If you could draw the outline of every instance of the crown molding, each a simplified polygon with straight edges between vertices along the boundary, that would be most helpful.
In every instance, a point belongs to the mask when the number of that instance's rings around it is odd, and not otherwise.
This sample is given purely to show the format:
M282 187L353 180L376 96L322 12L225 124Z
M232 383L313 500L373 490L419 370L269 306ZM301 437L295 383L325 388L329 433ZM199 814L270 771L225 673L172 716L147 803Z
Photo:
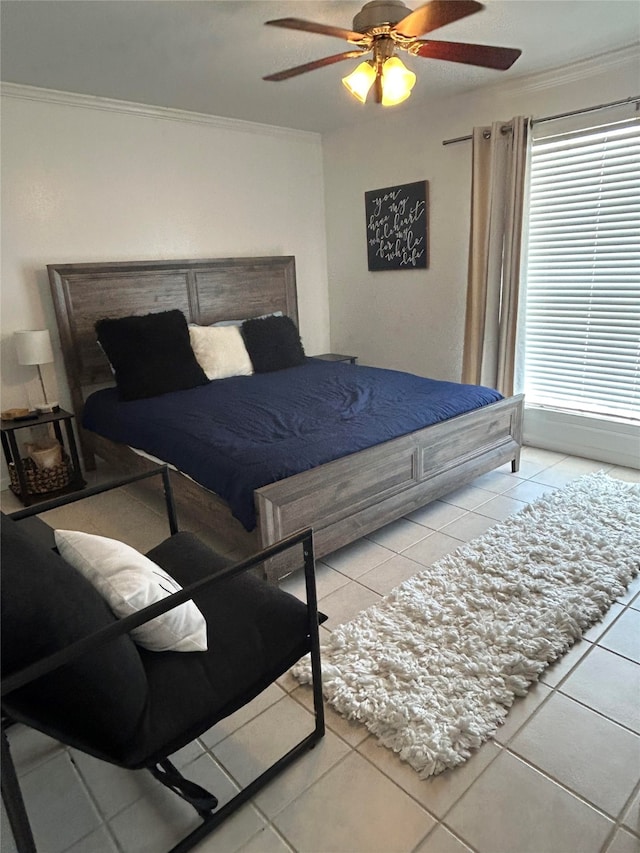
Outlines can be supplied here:
M43 102L60 105L132 115L140 117L186 123L194 123L231 131L279 137L287 137L318 144L321 138L319 133L279 127L270 125L171 108L159 107L121 100L44 88L15 83L1 82L0 87L0 94L5 97Z
M598 76L624 66L632 66L636 64L640 69L640 42L634 42L626 47L598 55L587 59L557 67L553 69L520 77L515 77L511 80L496 84L491 90L507 93L520 94L539 91L578 81L583 81L588 78Z

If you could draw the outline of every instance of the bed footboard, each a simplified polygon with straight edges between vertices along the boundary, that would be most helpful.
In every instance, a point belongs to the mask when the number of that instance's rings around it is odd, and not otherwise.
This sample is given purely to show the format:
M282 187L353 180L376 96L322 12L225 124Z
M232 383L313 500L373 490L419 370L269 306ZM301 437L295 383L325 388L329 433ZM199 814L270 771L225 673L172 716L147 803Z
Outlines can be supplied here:
M335 461L256 490L255 496L262 546L270 544L306 526L313 527L316 557L320 557L464 485L480 475L509 461L517 471L522 440L523 396L518 395ZM274 561L266 568L270 579L277 580L293 568Z

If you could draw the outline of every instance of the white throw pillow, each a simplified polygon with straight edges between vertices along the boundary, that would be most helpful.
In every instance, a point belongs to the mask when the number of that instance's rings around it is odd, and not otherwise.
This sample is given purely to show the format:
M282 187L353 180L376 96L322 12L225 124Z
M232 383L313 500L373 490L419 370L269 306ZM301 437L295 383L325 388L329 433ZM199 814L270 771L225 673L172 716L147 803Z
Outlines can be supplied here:
M252 375L253 367L240 330L239 326L204 326L190 325L189 331L192 348L198 362L210 380L219 379L240 375Z
M182 589L180 585L158 565L123 542L105 537L73 530L55 530L56 545L62 557L85 576L103 597L118 618L124 618ZM188 601L130 632L132 637L140 646L153 651L207 651L206 620L193 601Z

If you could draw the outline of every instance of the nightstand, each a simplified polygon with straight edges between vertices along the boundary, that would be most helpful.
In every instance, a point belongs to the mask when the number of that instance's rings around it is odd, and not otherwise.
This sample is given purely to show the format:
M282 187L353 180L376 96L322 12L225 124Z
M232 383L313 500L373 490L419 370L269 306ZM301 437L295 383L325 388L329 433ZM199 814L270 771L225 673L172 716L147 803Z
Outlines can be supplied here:
M0 420L0 426L3 451L12 480L10 488L26 507L35 502L45 500L83 488L86 484L82 476L72 423L74 414L61 409L54 412L39 414L28 419L18 420ZM52 423L55 436L62 448L63 456L63 464L51 470L49 474L42 474L38 482L38 470L29 468L30 460L23 458L20 453L15 435L18 430ZM47 479L51 479L52 487L47 486ZM57 479L62 484L57 485Z
M352 364L357 364L357 356L333 353L323 353L325 354L316 355L312 357L328 361L339 362L348 362Z

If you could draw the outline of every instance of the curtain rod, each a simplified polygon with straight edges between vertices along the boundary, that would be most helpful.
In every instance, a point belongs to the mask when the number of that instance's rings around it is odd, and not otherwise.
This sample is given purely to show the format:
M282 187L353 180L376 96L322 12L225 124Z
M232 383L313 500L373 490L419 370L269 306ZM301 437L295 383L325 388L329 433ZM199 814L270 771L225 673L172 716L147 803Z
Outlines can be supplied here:
M539 118L531 120L531 125L536 124L581 114L633 103L640 104L640 95L617 101L558 114ZM447 145L470 140L473 138L471 134L455 138L444 140L441 144Z

